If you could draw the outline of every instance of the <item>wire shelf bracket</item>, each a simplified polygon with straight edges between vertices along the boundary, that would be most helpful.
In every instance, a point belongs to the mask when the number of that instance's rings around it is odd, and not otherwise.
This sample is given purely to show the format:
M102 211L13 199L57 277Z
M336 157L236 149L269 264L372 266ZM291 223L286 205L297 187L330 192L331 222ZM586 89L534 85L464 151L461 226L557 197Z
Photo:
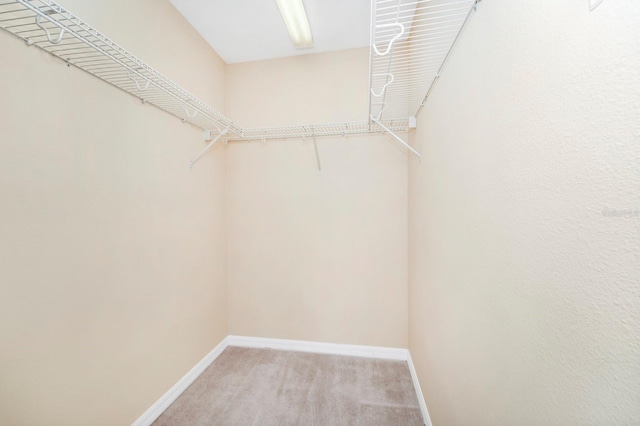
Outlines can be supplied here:
M318 150L317 141L315 135L313 137L313 142L316 159L317 166L318 170L318 174L321 175L322 173L322 169L319 154Z
M228 132L228 128L219 132L217 136L211 140L209 144L190 162L190 169L192 169L194 165L212 146L222 137ZM211 135L210 131L205 131L205 139Z
M373 122L377 124L391 136L398 141L403 145L411 152L421 160L421 154L391 130L386 127L378 120L374 117L372 115L371 119Z

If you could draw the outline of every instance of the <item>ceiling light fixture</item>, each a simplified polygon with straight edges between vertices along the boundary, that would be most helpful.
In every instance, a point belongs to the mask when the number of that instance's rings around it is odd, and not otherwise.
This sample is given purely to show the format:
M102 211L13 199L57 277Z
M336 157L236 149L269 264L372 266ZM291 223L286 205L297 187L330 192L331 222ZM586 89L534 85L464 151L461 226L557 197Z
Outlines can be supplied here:
M313 47L313 39L305 10L304 5L302 0L276 0L281 14L292 40L297 49L309 48Z

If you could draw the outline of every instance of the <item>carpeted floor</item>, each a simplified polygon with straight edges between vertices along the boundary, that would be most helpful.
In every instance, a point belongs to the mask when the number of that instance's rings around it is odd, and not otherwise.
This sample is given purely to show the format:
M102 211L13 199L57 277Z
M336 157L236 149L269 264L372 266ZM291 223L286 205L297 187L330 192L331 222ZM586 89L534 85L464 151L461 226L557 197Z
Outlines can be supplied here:
M378 426L423 425L423 421L407 363L403 361L393 361L354 357L235 347L228 347L176 401L154 422L154 426L171 425L219 425L230 426L241 425L280 426L289 425L320 426L355 425Z

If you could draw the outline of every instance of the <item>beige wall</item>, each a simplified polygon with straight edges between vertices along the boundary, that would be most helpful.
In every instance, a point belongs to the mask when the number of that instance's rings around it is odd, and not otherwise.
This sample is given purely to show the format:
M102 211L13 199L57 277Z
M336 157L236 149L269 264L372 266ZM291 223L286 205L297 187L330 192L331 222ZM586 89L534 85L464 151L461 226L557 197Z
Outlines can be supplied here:
M131 423L192 367L226 335L225 166L223 146L214 149L190 172L188 162L203 146L201 132L76 69L66 67L62 62L0 31L0 317L0 425L123 425ZM64 1L66 6L175 80L220 109L224 109L225 65L166 1Z
M315 54L279 59L259 61L228 65L227 85L228 111L233 120L243 127L266 127L349 121L366 121L368 112L368 72L369 50L364 48L327 53Z
M230 143L227 148L228 192L228 269L230 334L400 347L407 346L407 196L406 153L385 136L318 139L323 174L318 176L313 145L310 140L275 141L266 143ZM229 114L244 126L301 124L347 120L363 120L367 110L367 89L368 49L233 65L228 68Z
M605 1L591 14L586 1L559 2L554 0L532 2L499 0L481 2L420 118L413 143L424 154L422 164L410 160L409 194L410 276L410 346L434 425L623 425L640 423L640 204L640 3L629 1Z

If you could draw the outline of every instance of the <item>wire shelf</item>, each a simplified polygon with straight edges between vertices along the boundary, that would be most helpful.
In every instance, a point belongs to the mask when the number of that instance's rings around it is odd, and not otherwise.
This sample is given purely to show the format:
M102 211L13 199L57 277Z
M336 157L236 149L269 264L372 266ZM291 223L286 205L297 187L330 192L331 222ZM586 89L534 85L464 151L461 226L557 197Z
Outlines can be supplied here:
M390 131L404 132L409 129L408 119L382 120L378 123L368 122L355 122L262 128L243 128L179 86L60 5L52 0L0 0L0 27L25 41L27 45L35 46L72 65L138 98L144 102L155 106L180 119L208 132L214 144L217 140L235 141L278 140L282 139L379 133ZM207 147L192 164L206 151Z
M363 134L380 133L387 132L378 124L366 122L352 122L308 125L299 126L281 127L253 128L244 129L239 138L232 135L226 138L229 141L258 141L308 138L334 136L346 136ZM390 130L397 132L406 132L409 128L409 119L400 119L386 120L382 123Z
M478 0L372 0L372 23L371 27L369 115L378 120L388 117L400 117L415 116L423 104L430 89L437 78L448 55Z
M230 120L158 72L55 2L47 0L24 0L0 1L0 27L22 39L29 45L34 45L61 59L67 63L83 70L106 82L127 92L142 100L202 129L222 130L227 129L229 133L239 133L240 129Z

